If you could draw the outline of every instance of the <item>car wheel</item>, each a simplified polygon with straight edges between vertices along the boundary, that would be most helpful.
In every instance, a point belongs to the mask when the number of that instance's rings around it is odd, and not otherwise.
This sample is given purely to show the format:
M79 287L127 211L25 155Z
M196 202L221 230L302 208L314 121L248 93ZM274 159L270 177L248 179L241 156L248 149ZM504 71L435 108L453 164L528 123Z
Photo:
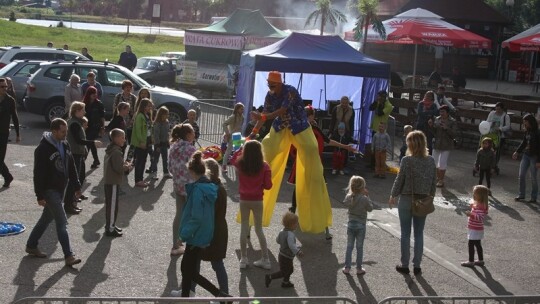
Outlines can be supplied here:
M169 110L169 124L171 128L178 124L179 124L185 121L187 117L187 113L185 109L183 107L176 105L166 105Z
M50 124L50 122L56 118L60 118L64 116L65 105L61 103L55 102L57 103L53 103L48 106L45 112L45 119L48 124Z

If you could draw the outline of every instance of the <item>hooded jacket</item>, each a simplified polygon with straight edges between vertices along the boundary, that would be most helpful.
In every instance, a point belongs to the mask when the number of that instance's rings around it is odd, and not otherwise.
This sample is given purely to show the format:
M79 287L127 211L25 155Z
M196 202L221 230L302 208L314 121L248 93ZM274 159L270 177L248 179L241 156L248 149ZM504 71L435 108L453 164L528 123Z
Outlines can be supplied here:
M54 190L63 193L69 182L77 192L81 187L78 179L78 175L76 170L70 148L66 141L61 142L64 148L64 159L62 159L60 152L57 147L51 132L44 132L43 137L34 153L34 189L38 200L44 199L44 195L47 190Z
M123 157L122 148L117 145L111 142L107 147L105 152L104 165L104 184L109 185L116 185L121 184L124 174L124 169L123 165L124 161Z
M212 240L214 231L215 211L215 202L217 198L217 194L218 186L210 181L209 179L204 176L194 183L186 184L187 201L182 214L180 230L180 237L188 244L194 246L203 248L208 246Z

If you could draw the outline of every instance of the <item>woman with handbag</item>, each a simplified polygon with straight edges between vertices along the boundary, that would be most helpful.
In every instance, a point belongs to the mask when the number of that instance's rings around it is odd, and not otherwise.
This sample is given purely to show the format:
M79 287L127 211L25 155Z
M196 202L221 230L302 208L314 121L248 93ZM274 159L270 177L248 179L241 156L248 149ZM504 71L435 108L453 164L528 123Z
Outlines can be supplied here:
M396 197L399 196L398 205L398 212L400 221L401 233L401 264L396 266L396 271L405 274L409 274L410 246L411 226L414 230L414 247L413 266L415 275L421 274L421 263L423 252L423 232L427 213L433 212L433 199L436 189L436 169L434 159L428 155L426 137L422 131L413 131L406 136L407 150L406 156L401 160L399 172L394 182L389 201L389 207L392 208L396 202ZM414 205L422 207L422 203L426 208L419 208L423 210L413 210Z

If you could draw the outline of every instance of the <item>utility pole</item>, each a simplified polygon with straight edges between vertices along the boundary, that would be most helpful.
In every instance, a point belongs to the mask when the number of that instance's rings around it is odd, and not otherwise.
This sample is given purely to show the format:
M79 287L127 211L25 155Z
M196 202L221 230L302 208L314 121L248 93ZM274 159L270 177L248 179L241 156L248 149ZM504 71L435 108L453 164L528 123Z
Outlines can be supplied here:
M127 28L127 32L126 36L129 35L130 24L131 12L131 1L127 0L128 4L128 19Z

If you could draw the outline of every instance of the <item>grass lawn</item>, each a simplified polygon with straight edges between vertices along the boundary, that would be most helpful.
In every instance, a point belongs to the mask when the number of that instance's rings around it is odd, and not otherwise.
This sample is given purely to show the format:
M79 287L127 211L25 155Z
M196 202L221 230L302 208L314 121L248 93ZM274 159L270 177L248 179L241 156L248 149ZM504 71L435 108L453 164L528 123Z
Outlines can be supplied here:
M5 45L46 46L48 41L53 42L55 47L60 48L65 44L69 45L70 50L80 52L82 47L87 47L94 60L103 61L107 59L111 62L115 63L118 61L120 53L123 52L127 44L131 45L134 53L139 57L157 55L164 51L184 51L183 38L160 35L131 34L126 38L125 33L116 33L93 31L79 30L67 28L49 27L44 27L19 24L19 23L0 20L0 44Z

